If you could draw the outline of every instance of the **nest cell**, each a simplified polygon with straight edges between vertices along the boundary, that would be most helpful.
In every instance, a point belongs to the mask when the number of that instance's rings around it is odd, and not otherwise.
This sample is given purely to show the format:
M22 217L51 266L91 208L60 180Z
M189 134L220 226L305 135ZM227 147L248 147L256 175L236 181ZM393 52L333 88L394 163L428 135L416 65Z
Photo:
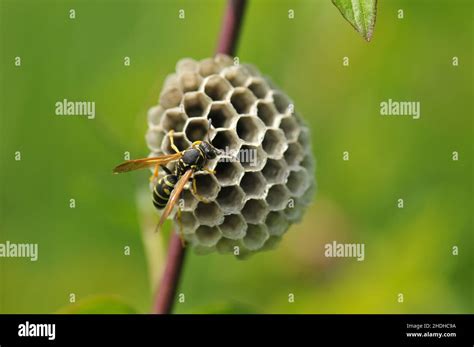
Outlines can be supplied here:
M218 195L216 200L220 207L224 213L235 213L241 211L244 200L244 192L237 186L229 186L227 187L222 187Z
M267 129L263 140L262 145L263 150L267 153L268 157L274 159L279 159L283 157L283 153L285 152L288 146L284 133L281 129Z
M255 224L249 224L248 226L246 235L243 239L243 243L248 250L257 250L261 248L269 237L269 235L266 226L262 224L253 225Z
M232 87L225 79L218 75L212 75L207 78L204 82L204 93L208 96L215 101L220 101L225 100L227 96L231 91Z
M185 112L188 117L202 117L207 115L211 100L202 92L189 92L184 95L183 102Z
M288 168L285 161L283 160L268 159L265 166L262 171L263 175L265 178L268 184L281 184L286 182L289 173Z
M242 178L240 182L240 186L243 190L247 198L255 198L259 199L264 198L267 192L266 189L267 184L261 172L246 172Z
M242 213L247 223L252 223L257 224L263 222L268 212L268 207L265 200L250 199L245 204L244 208L242 209Z
M224 221L219 227L224 237L229 239L236 240L242 239L245 235L247 228L247 224L243 218L241 214L233 214L225 216Z
M250 92L247 88L239 87L234 89L231 96L230 101L232 105L238 114L245 114L249 112L253 104L255 103L256 99L252 92Z

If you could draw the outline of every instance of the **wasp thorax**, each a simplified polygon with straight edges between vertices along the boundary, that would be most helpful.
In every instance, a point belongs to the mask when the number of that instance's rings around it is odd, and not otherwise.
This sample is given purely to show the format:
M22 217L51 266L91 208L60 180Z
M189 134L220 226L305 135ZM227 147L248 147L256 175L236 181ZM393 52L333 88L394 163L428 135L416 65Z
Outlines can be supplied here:
M197 145L206 158L202 169L194 173L195 191L190 181L180 197L180 223L178 223L178 213L174 213L176 231L182 224L185 241L199 253L217 252L234 254L239 257L262 250L273 248L292 224L300 220L306 207L312 199L315 184L313 159L310 144L309 132L290 99L255 68L249 65L234 65L232 58L224 55L219 55L199 62L191 59L183 59L177 63L176 72L166 78L158 105L150 109L148 116L149 129L146 138L152 156L174 153L169 136L171 129L174 144L181 151L188 149L196 141L202 141ZM169 165L172 171L180 162Z

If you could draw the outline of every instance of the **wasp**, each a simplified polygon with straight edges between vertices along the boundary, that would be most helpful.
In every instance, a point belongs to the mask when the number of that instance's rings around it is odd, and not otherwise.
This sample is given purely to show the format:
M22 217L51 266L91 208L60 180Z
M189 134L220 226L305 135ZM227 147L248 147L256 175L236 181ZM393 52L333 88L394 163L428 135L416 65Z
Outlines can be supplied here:
M158 230L170 214L177 202L186 184L195 172L204 171L215 174L215 172L206 168L208 161L214 159L222 152L216 148L207 140L193 142L190 147L182 151L178 149L173 140L173 130L170 130L168 134L170 140L170 144L175 153L156 157L151 157L127 161L114 168L113 172L117 174L142 169L155 167L151 180L154 181L158 176L160 166L165 171L165 175L159 179L154 186L152 198L154 206L158 209L163 211L156 229ZM193 179L192 189L195 196L202 200L197 193L195 179ZM173 171L169 170L165 165L171 162L177 162Z

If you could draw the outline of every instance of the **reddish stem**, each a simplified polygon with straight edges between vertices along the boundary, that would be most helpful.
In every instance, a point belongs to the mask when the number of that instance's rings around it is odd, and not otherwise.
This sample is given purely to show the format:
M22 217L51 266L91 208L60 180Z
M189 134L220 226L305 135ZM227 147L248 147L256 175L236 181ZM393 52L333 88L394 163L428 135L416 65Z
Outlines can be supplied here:
M217 53L221 53L229 55L233 55L238 39L239 32L247 0L228 0L228 1L224 16L217 48Z
M171 313L173 306L175 296L183 266L184 260L186 253L184 248L181 243L180 237L172 230L166 265L156 297L153 307L153 313L160 314L166 314Z
M171 313L175 299L178 286L183 267L186 251L182 246L180 238L178 234L172 231L166 263L164 272L154 300L152 312L158 314L167 314ZM228 0L222 25L216 53L221 53L229 55L233 55L237 43L239 31L241 24L246 3L246 0Z

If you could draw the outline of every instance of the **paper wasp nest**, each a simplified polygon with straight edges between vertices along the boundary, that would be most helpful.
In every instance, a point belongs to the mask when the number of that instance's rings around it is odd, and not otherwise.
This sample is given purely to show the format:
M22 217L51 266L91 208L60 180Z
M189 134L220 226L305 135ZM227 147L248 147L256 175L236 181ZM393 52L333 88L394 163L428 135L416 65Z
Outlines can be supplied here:
M177 62L176 73L169 75L165 81L158 105L150 109L148 115L149 128L146 138L152 156L175 153L170 145L169 130L174 130L174 142L181 151L188 148L193 141L210 139L214 146L241 160L233 160L229 157L219 157L208 164L209 169L215 169L215 175L204 172L195 173L198 197L194 196L190 181L181 195L181 222L174 208L175 231L180 230L180 223L186 242L199 253L217 252L224 253L239 253L240 257L256 251L273 248L292 223L298 222L313 195L314 181L314 167L310 144L309 130L294 111L292 102L254 67L247 65L235 65L229 56L218 55L198 62L188 58ZM213 121L208 135L209 124L208 119Z

